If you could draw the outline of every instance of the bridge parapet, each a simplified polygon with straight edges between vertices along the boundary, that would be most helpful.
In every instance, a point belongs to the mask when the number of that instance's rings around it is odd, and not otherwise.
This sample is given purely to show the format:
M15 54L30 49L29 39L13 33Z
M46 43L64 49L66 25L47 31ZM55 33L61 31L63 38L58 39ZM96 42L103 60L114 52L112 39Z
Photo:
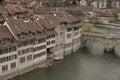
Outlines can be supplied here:
M120 38L113 34L106 34L98 32L84 32L80 33L82 34L82 40L81 41L83 42L80 42L86 44L84 43L88 41L86 40L90 40L92 38L97 40L101 42L105 47L105 52L114 52L114 49L117 44L120 43ZM84 37L84 41L83 39Z

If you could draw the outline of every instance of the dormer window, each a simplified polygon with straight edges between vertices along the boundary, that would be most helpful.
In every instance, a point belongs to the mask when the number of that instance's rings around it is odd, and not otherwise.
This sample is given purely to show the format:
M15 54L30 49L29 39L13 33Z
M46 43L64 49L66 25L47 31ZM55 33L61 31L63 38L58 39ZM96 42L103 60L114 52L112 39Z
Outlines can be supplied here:
M14 39L11 39L11 43L14 43Z
M37 34L38 36L42 34L42 32L38 31L37 30Z
M24 33L22 32L21 34L17 34L22 40L24 37Z
M5 39L3 39L1 40L0 41L1 44L5 44Z
M20 38L24 38L25 37L21 34L20 33Z
M29 37L31 36L31 32L29 31L27 34L28 38Z
M32 36L32 32L30 30L27 34L28 37Z

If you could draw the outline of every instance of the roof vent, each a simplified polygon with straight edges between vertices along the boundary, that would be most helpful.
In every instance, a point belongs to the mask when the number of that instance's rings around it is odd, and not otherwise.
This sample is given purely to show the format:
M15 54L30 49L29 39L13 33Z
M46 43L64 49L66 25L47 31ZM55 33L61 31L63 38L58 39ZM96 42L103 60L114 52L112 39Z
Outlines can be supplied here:
M42 19L46 18L44 17L43 15Z
M54 14L52 14L56 17L58 15Z
M29 19L23 21L26 23L30 21L30 19Z

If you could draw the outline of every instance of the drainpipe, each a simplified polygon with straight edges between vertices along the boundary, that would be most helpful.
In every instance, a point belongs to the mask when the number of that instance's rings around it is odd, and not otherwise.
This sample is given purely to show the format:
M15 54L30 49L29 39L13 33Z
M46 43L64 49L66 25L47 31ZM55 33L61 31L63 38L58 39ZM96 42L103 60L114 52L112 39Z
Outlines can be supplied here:
M72 34L72 52L73 54L73 50L74 42L74 29L73 27Z
M63 32L64 36L64 51L63 56L65 56L65 31L66 29L64 25L63 29L64 27L64 32L63 30L64 34Z

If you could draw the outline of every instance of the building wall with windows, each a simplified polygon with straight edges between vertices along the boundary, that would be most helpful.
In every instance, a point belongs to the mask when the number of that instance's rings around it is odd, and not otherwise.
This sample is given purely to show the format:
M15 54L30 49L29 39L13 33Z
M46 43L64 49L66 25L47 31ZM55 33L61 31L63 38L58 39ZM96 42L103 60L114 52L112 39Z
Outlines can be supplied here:
M44 61L44 64L47 59L46 46L46 38L41 38L43 39L39 38L41 39L35 39L33 49L34 47L34 55L33 53L34 64L41 63L41 65Z
M52 34L48 35L48 36L46 40L46 44L47 54L47 58L52 58L53 59L54 58L54 54L53 49L55 48L56 44L56 34Z
M18 44L18 61L19 69L20 69L33 65L33 40L28 40L20 42Z
M73 46L73 42L72 44L73 40L73 28L66 28L65 31L65 44L64 42L65 46L64 49L65 47L65 55L71 54L72 52Z
M92 1L94 2L92 3L95 8L107 8L107 0L100 0L102 1L98 0L94 0L96 1Z
M65 35L64 31L64 27L61 25L60 25L56 27L55 30L57 32L56 37L56 41L55 39L56 43L56 47L54 48L54 52L55 58L61 57L61 59L64 55L64 33Z
M17 61L18 54L16 45L12 46L10 46L3 48L0 49L0 76L7 74L12 72L17 71L18 65L18 59Z
M55 41L56 37L55 39L55 34L52 34L48 36L46 42L47 42L47 46L45 47L50 48L55 46Z
M80 6L86 6L87 4L86 0L80 0L79 2Z
M73 35L74 33L73 46L73 52L74 52L80 48L81 42L80 44L81 40L80 42L81 34L81 26L76 27L74 28L74 32Z
M112 0L111 2L111 6L114 7L120 7L120 0Z

